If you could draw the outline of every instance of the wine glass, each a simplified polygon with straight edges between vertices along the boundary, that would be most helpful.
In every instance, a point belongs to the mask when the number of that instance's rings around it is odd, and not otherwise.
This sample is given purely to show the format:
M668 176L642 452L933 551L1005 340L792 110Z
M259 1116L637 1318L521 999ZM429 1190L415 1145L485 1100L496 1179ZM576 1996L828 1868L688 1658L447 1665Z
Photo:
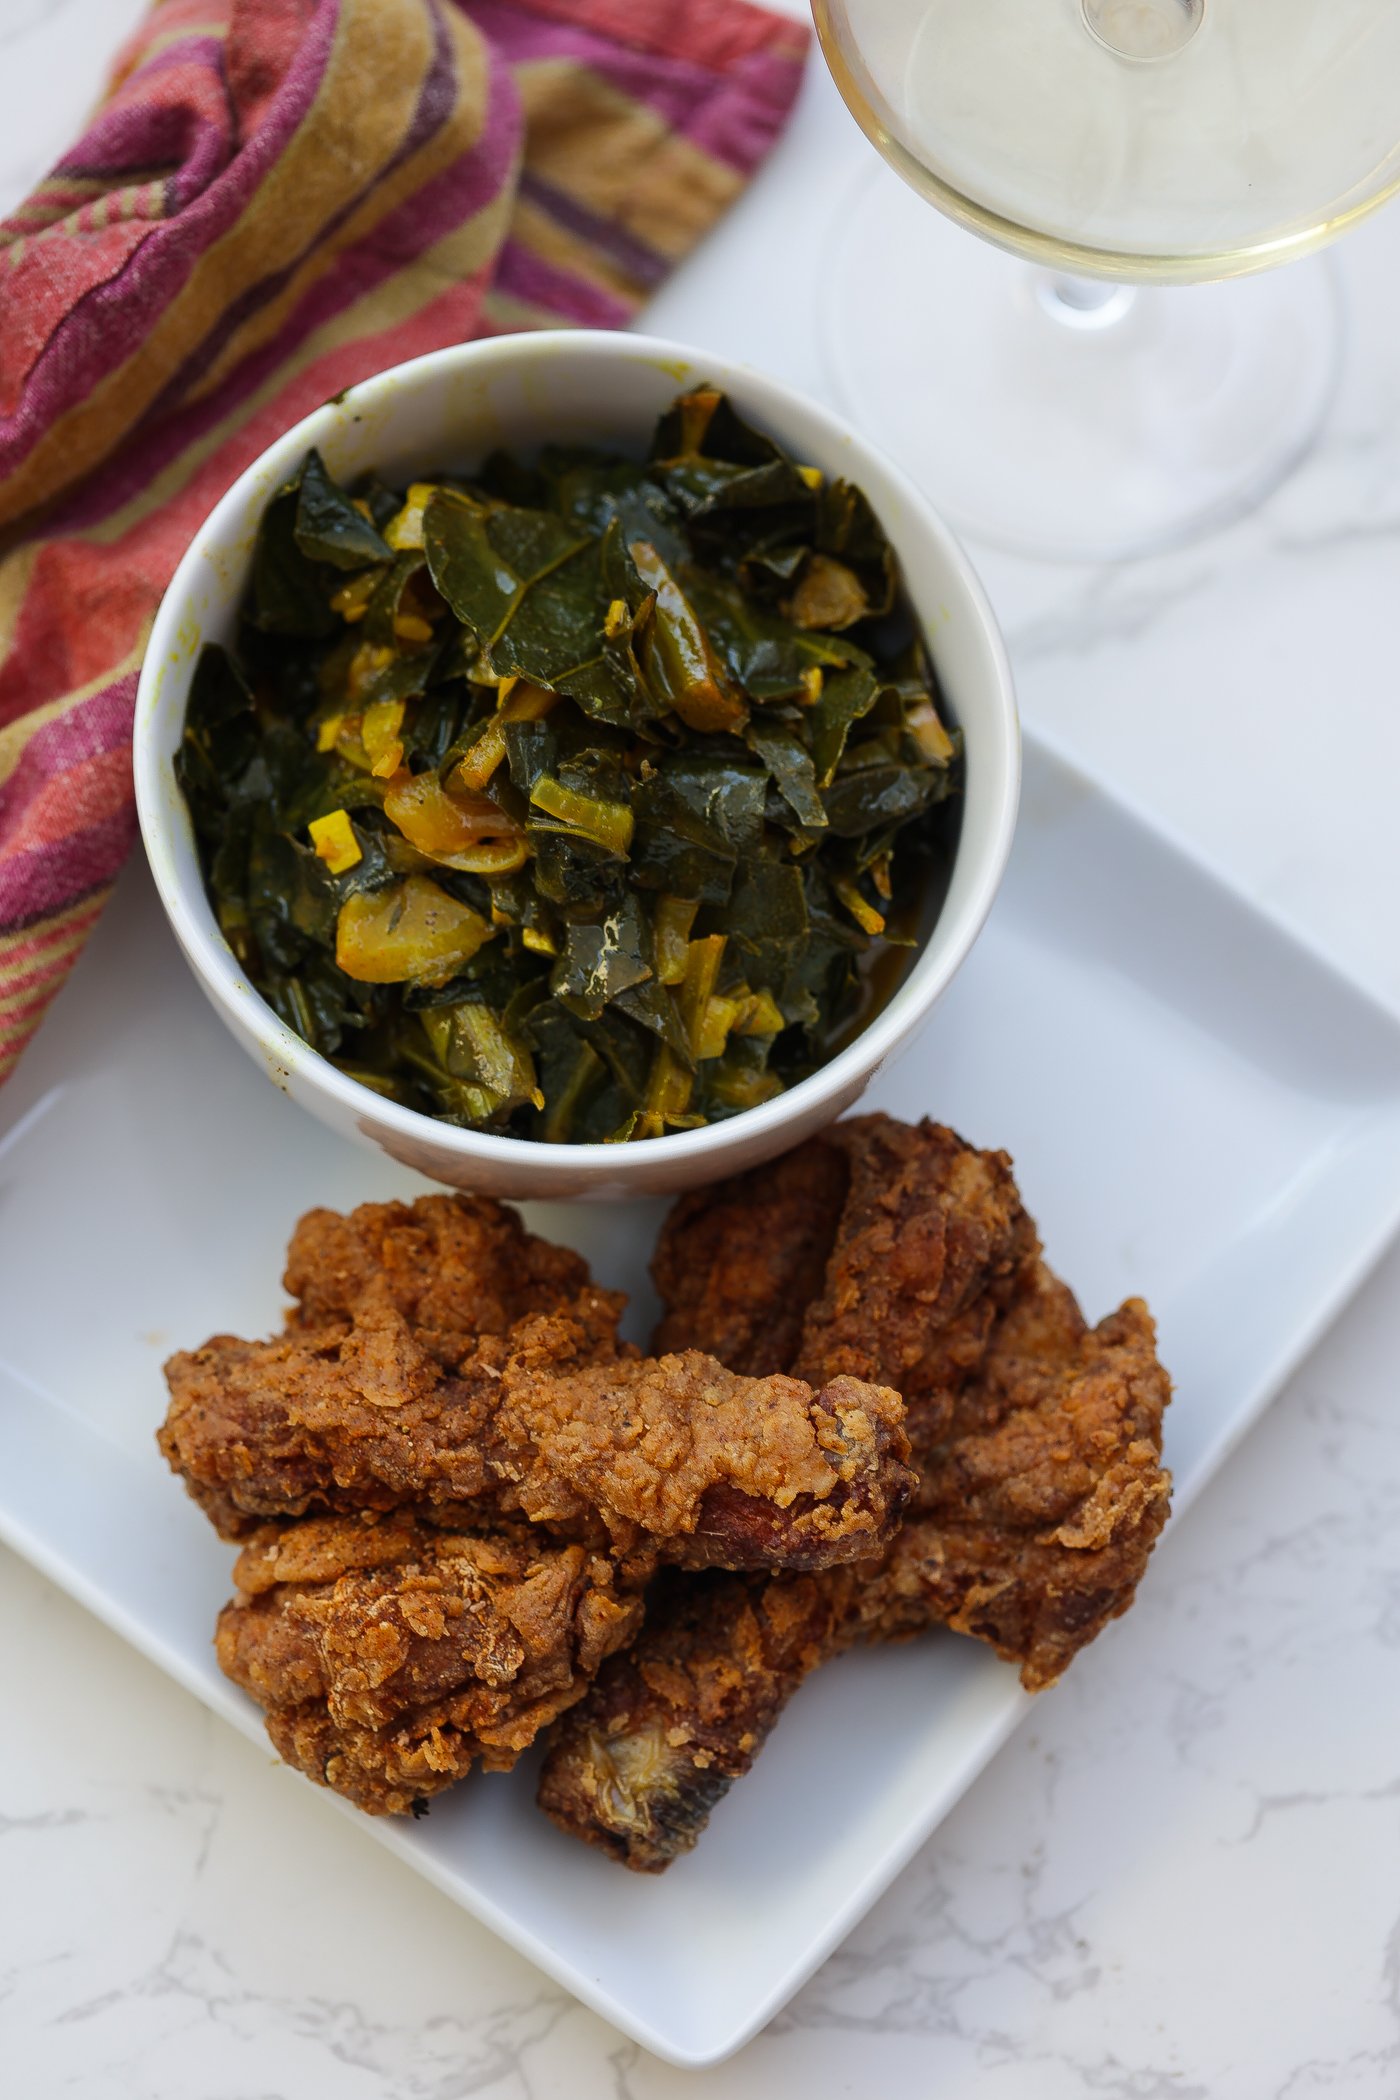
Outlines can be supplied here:
M842 97L902 183L876 163L848 201L823 286L825 344L835 386L849 409L968 531L1016 551L1110 559L1164 548L1241 513L1264 496L1306 451L1330 403L1339 362L1340 316L1331 268L1316 251L1400 188L1400 0L813 0L818 36Z

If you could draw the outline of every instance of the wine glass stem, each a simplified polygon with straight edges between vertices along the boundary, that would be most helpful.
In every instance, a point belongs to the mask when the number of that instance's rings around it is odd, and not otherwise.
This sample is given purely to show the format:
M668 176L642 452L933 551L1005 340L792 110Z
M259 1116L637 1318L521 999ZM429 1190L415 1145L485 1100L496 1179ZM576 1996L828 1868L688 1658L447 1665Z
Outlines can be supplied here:
M1116 327L1124 321L1136 302L1138 294L1135 286L1081 278L1064 272L1037 272L1037 293L1041 306L1059 325L1079 331L1098 332Z

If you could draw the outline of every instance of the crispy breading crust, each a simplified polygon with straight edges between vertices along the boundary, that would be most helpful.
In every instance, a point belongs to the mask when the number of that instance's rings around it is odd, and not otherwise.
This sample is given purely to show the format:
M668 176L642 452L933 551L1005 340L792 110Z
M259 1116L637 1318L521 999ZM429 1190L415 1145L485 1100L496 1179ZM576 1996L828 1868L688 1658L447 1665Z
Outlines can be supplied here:
M650 1542L663 1559L687 1567L820 1568L863 1557L894 1530L913 1484L899 1396L888 1389L841 1377L816 1392L792 1377L741 1378L699 1351L653 1359L633 1360L531 1379L506 1366L493 1432L504 1455L493 1459L505 1487L502 1507L554 1528L585 1529L600 1514L614 1550L631 1555Z
M887 1558L879 1638L937 1623L977 1637L1020 1666L1022 1681L1032 1692L1052 1684L1109 1620L1127 1611L1169 1510L1170 1477L1161 1464L1163 1414L1172 1393L1169 1379L1156 1357L1154 1325L1143 1301L1134 1299L1090 1331L1070 1291L1038 1260L1027 1265L997 1326L982 1374L962 1393L951 1433L923 1462L916 1515ZM902 1599L913 1617L901 1628Z
M623 1297L585 1286L572 1306L519 1323L511 1338L482 1334L447 1375L383 1292L367 1293L354 1319L312 1328L295 1321L283 1336L263 1343L218 1335L193 1352L179 1352L164 1367L172 1400L158 1442L168 1461L225 1537L238 1539L262 1519L326 1510L350 1513L415 1505L470 1523L488 1521L494 1510L493 1476L486 1446L513 1345L531 1365L549 1361L564 1369L615 1358Z
M644 1562L660 1557L691 1566L824 1567L869 1554L889 1538L912 1488L898 1395L839 1376L817 1393L788 1376L746 1381L698 1352L643 1361L615 1339L623 1299L585 1284L570 1304L518 1322L508 1335L464 1336L464 1289L454 1305L427 1262L406 1284L382 1259L353 1267L366 1236L320 1214L294 1244L293 1275L302 1291L302 1310L279 1340L255 1344L221 1336L166 1365L172 1403L159 1439L164 1453L225 1535L239 1537L258 1519L410 1507L475 1527L523 1516L561 1536ZM312 1239L335 1259L316 1269L306 1255ZM504 1213L503 1244L518 1244L521 1229ZM396 1230L403 1239L414 1214L397 1207ZM426 1199L438 1217L451 1199ZM453 1369L441 1362L450 1330Z
M234 1568L240 1595L220 1616L215 1647L222 1670L268 1709L268 1729L282 1758L371 1813L406 1813L463 1775L476 1763L503 1770L588 1686L601 1662L630 1638L641 1618L641 1601L620 1585L615 1565L577 1545L553 1545L525 1533L487 1536L446 1532L399 1513L373 1519L315 1518L257 1533Z
M738 1372L755 1376L791 1370L797 1357L806 1309L821 1292L849 1183L849 1167L841 1149L816 1139L753 1171L680 1197L664 1223L650 1267L665 1310L652 1341L658 1353L699 1348Z
M923 1452L944 1432L961 1389L982 1363L994 1319L1020 1265L1038 1250L1034 1226L1024 1211L1006 1153L977 1151L944 1126L926 1121L910 1127L883 1115L866 1115L839 1124L825 1136L848 1160L849 1183L821 1290L807 1308L793 1374L807 1380L849 1375L891 1385L905 1397L911 1443Z
M368 1298L381 1294L402 1317L425 1352L446 1369L456 1369L481 1337L504 1335L522 1319L567 1310L591 1284L588 1265L578 1254L528 1233L514 1211L488 1198L429 1194L414 1203L363 1204L347 1215L317 1208L298 1221L289 1246L284 1286L297 1302L288 1325L314 1330L356 1318Z
M981 1361L1000 1297L1036 1243L1004 1154L974 1151L943 1125L905 1126L882 1115L846 1120L776 1163L679 1200L663 1226L651 1271L666 1309L654 1340L658 1348L700 1348L755 1376L784 1370L816 1386L843 1374L893 1387L904 1397L915 1450L944 1432L960 1386Z

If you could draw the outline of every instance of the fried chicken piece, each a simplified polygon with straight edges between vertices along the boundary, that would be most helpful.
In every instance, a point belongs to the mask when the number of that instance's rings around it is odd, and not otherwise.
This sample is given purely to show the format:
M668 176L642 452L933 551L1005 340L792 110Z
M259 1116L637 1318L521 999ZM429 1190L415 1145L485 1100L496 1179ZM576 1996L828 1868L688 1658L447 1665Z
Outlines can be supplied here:
M818 1575L662 1577L648 1595L645 1625L635 1643L606 1667L583 1703L555 1730L539 1781L537 1803L559 1827L637 1872L661 1872L677 1854L693 1848L714 1806L751 1765L795 1689L819 1664L857 1637L851 1604L866 1564Z
M1134 1298L1090 1331L1071 1292L1038 1260L1028 1264L998 1325L980 1376L961 1394L950 1434L922 1463L916 1521L888 1563L878 1636L900 1632L901 1599L915 1615L906 1632L936 1622L977 1637L1020 1666L1022 1681L1033 1692L1052 1684L1107 1622L1128 1610L1169 1510L1170 1477L1161 1464L1163 1414L1171 1395L1170 1380L1156 1357L1155 1327L1143 1301Z
M416 1505L452 1521L489 1523L496 1513L491 1467L483 1447L501 1398L503 1372L514 1351L524 1364L569 1369L618 1358L617 1324L626 1300L586 1285L568 1308L519 1322L509 1336L479 1335L452 1374L445 1373L381 1286L368 1290L352 1318L313 1328L294 1318L283 1336L264 1343L217 1335L194 1352L179 1352L164 1367L172 1401L157 1440L167 1459L225 1538L242 1538L258 1521L325 1510L353 1513Z
M650 1267L665 1311L652 1340L657 1353L699 1348L739 1372L753 1376L791 1370L797 1358L807 1307L820 1295L851 1177L841 1149L819 1138L799 1146L774 1163L680 1197L664 1223Z
M793 1374L806 1379L845 1375L875 1379L902 1392L909 1412L911 1440L924 1452L947 1427L959 1391L982 1363L997 1313L1021 1266L1039 1251L1034 1225L1024 1211L1007 1154L974 1150L948 1128L926 1121L911 1127L879 1114L850 1119L827 1134L848 1161L850 1180L821 1295L808 1306Z
M817 1392L789 1376L745 1379L698 1351L652 1359L630 1359L542 1376L515 1356L506 1366L490 1431L490 1462L501 1506L537 1522L586 1534L600 1517L613 1550L628 1555L651 1546L663 1560L689 1567L818 1569L860 1559L892 1535L913 1488L900 1396L885 1388L838 1376Z
M1047 1687L1111 1618L1128 1609L1166 1516L1170 1482L1160 1463L1162 1415L1171 1393L1146 1307L1134 1299L1091 1332L1067 1289L1034 1256L1016 1273L977 1376L961 1390L948 1437L914 1454L922 1469L915 1511L881 1560L817 1576L698 1587L648 1621L633 1648L606 1669L586 1701L560 1725L541 1776L539 1803L560 1826L640 1871L657 1871L696 1841L716 1800L751 1764L790 1694L821 1661L858 1641L906 1639L937 1624L983 1639L1019 1668L1028 1690Z
M528 1233L516 1213L493 1199L443 1195L424 1196L411 1203L362 1204L346 1216L321 1208L305 1214L295 1228L288 1251L284 1288L298 1301L287 1324L310 1331L358 1317L369 1299L381 1298L401 1314L421 1347L445 1369L456 1370L482 1336L503 1336L526 1317L565 1311L591 1283L588 1265L578 1254Z
M657 1331L657 1347L699 1347L753 1374L785 1370L813 1385L848 1375L896 1388L904 1397L915 1448L943 1434L959 1387L981 1362L1000 1296L1037 1244L1004 1154L975 1151L942 1125L903 1126L885 1115L869 1115L839 1124L778 1162L680 1200L664 1224L651 1271L667 1310Z
M472 1766L505 1770L590 1683L601 1662L629 1639L641 1618L641 1598L626 1592L612 1563L578 1545L555 1545L523 1532L492 1536L440 1530L403 1513L373 1519L315 1518L259 1531L240 1556L234 1571L240 1597L220 1614L215 1646L221 1669L268 1710L268 1730L282 1759L372 1814L418 1812L426 1799L465 1775Z
M252 1345L224 1335L167 1365L173 1403L157 1441L168 1461L226 1538L240 1538L260 1517L323 1507L390 1507L405 1498L390 1491L397 1458L428 1437L433 1422L445 1443L468 1433L462 1398L436 1375L491 1362L489 1344L527 1317L568 1316L564 1353L607 1356L617 1352L616 1327L626 1300L591 1289L587 1264L577 1255L527 1233L516 1213L490 1199L435 1195L404 1203L365 1204L345 1216L319 1208L304 1215L292 1235L284 1284L295 1300L282 1342ZM360 1445L360 1470L385 1478L359 1505L351 1478L318 1492L334 1459L335 1422L294 1424L277 1396L278 1360L285 1360L294 1392L317 1385L316 1365L336 1352L359 1412L343 1426L342 1445ZM450 1485L439 1480L422 1499L451 1500Z
M913 1486L897 1394L841 1377L817 1392L787 1376L747 1381L696 1352L643 1361L616 1341L622 1298L585 1286L565 1309L519 1321L507 1336L480 1335L448 1374L440 1362L442 1327L414 1328L433 1285L418 1287L410 1305L379 1264L358 1280L341 1264L334 1289L313 1302L327 1324L308 1324L306 1304L282 1338L258 1344L221 1336L166 1365L172 1402L159 1440L167 1458L225 1536L240 1537L260 1518L412 1507L451 1523L488 1527L516 1516L641 1564L659 1557L693 1566L820 1567L868 1555L888 1541Z

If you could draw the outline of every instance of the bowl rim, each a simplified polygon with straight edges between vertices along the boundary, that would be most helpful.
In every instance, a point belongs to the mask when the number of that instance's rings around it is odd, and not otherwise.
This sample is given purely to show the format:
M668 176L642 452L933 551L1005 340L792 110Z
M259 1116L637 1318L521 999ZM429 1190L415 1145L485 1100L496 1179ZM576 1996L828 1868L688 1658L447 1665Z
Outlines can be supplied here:
M971 560L934 506L896 462L826 405L757 366L667 338L628 331L560 329L484 338L443 348L383 369L310 412L269 444L237 477L194 533L162 596L144 655L135 704L132 759L142 841L163 908L201 984L230 1022L354 1119L414 1144L429 1141L457 1159L568 1172L575 1179L626 1177L630 1161L638 1174L751 1148L791 1123L813 1128L826 1102L858 1087L911 1036L953 979L982 930L1004 873L1015 829L1021 782L1021 737L1012 670L999 623ZM542 1141L463 1128L404 1107L349 1078L287 1026L248 982L215 922L201 883L192 891L173 854L159 849L172 823L168 767L155 735L166 676L197 656L180 634L193 615L189 606L196 580L233 528L266 503L271 485L337 428L347 408L362 412L394 388L472 366L563 357L637 362L674 371L678 387L705 376L742 398L746 390L774 396L774 423L787 403L817 423L834 448L851 448L856 479L864 457L891 482L937 541L979 627L993 671L986 765L995 778L986 836L954 937L937 955L927 940L894 995L857 1036L818 1070L767 1101L724 1120L631 1145Z

